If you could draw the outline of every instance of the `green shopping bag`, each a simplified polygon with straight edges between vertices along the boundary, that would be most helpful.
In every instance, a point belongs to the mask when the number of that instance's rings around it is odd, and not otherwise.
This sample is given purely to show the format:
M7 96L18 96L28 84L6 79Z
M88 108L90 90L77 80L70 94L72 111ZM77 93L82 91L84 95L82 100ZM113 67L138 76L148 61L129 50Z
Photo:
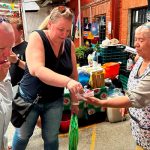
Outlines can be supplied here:
M76 114L72 114L69 128L69 150L77 150L78 142L79 135L78 132L78 118Z

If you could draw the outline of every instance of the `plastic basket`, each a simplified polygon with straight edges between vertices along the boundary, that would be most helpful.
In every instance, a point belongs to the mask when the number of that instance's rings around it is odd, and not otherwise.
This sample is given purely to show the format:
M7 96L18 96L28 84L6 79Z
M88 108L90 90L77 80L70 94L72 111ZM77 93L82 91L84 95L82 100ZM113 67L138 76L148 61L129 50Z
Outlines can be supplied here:
M71 114L70 113L66 114L68 113L63 113L62 118L60 125L60 132L61 132L65 133L69 131L69 129Z
M120 64L116 62L110 62L103 64L102 68L103 66L104 69L104 78L108 78L113 79L119 74Z

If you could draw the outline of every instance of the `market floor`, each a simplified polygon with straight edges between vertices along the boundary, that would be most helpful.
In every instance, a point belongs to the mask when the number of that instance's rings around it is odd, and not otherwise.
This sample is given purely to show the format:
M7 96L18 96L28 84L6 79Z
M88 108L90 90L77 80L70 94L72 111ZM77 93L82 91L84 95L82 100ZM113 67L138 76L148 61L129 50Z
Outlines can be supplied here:
M104 122L98 123L94 123L91 125L86 126L84 127L80 127L79 130L79 139L78 150L133 150L135 149L135 145L134 140L131 134L130 126L130 122L128 118L126 121L116 123ZM43 142L41 136L41 129L37 127L36 127L33 135L31 138L27 148L27 150L43 150ZM59 137L59 143L60 147L59 150L68 150L68 134L60 134ZM14 130L14 128L10 123L8 131L9 143L11 145L12 138Z

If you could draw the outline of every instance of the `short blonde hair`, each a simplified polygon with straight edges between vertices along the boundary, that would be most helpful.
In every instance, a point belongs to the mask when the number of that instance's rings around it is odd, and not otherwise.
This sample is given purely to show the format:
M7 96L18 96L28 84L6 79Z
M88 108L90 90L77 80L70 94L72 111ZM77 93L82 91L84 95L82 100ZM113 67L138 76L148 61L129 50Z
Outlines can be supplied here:
M54 22L58 20L58 19L63 17L64 18L70 20L72 20L74 16L74 15L73 11L69 8L65 6L60 6L56 7L53 9L52 10L50 13L44 20L41 24L38 29L42 30L47 29L48 22L50 21Z

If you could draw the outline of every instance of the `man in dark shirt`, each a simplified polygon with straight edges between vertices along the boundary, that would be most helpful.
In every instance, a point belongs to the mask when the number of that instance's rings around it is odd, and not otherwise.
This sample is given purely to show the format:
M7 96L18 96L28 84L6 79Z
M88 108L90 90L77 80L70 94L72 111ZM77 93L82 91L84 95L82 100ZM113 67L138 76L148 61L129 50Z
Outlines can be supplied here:
M10 24L11 23L14 30L15 36L15 45L12 49L13 52L10 59L11 63L10 71L11 79L12 86L14 86L18 84L22 78L22 77L24 73L25 65L26 58L25 60L25 51L27 44L27 42L23 40L23 24L20 18L11 18L10 20Z

